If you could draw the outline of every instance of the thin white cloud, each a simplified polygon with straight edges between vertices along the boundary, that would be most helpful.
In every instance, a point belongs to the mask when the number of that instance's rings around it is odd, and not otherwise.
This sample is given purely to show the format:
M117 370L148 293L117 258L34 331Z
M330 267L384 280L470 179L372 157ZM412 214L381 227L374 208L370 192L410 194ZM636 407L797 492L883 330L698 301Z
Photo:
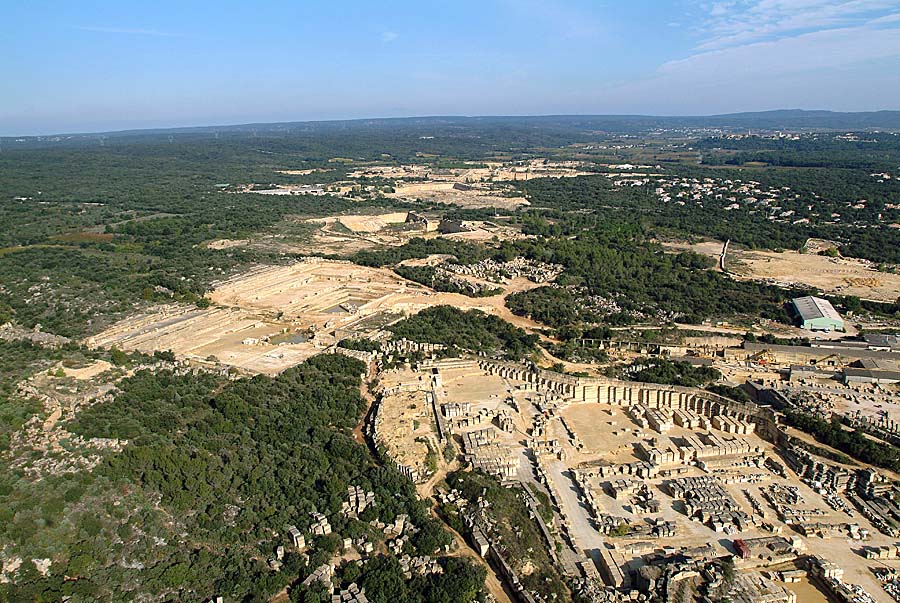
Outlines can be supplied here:
M728 14L728 12L733 6L735 2L716 2L710 7L709 12L711 16L716 17L722 17Z
M766 107L781 108L792 106L817 107L833 105L835 99L856 98L858 107L896 108L896 99L900 97L900 82L890 64L900 65L900 20L876 17L860 25L778 36L765 40L699 51L685 58L664 63L651 76L611 88L601 96L602 101L624 103L631 99L656 99L659 103L694 111L696 106L719 107L725 111Z
M752 74L783 73L844 66L861 62L900 56L900 27L879 27L871 22L860 26L825 30L697 53L684 59L669 62L662 65L658 71L662 74L678 75L714 73L722 74L730 72L745 77Z
M399 35L398 33L391 31L385 31L381 33L381 38L384 43L389 43L394 41L398 39Z
M183 34L162 31L150 29L132 28L106 27L94 26L76 26L75 29L82 31L101 33L147 36L158 37L170 37L168 38L184 37Z
M900 12L896 13L887 15L877 18L871 21L872 24L884 24L895 23L900 22Z
M826 29L844 28L869 22L874 19L900 13L900 7L895 0L730 0L706 5L707 19L701 25L703 38L698 50L711 50Z
M702 24L705 36L689 57L663 63L654 75L636 85L641 86L667 81L689 86L707 82L724 86L731 82L742 82L758 77L760 84L782 75L821 72L878 60L900 58L900 7L895 0L720 0L702 5L708 16Z

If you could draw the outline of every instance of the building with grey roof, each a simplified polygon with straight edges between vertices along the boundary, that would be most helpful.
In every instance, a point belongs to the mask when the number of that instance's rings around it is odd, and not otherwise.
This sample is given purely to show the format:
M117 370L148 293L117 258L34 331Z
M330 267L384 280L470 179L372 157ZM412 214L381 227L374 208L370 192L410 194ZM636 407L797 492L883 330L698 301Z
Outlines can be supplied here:
M860 368L844 368L843 375L845 384L857 383L874 384L895 384L900 382L900 371L892 370L884 370Z
M873 333L864 335L864 339L869 349L881 351L889 351L900 352L900 335L887 333Z
M831 303L824 299L811 296L806 296L793 299L792 303L798 318L798 322L802 328L814 331L844 331L844 321L834 308Z

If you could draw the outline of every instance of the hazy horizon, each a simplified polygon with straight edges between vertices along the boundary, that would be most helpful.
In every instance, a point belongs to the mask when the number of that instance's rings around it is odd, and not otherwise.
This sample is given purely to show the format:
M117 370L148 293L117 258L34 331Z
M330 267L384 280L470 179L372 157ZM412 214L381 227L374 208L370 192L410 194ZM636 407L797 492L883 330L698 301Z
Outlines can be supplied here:
M95 135L135 132L221 128L225 129L232 128L286 124L353 122L429 119L496 119L519 118L523 119L538 118L623 118L628 117L654 119L709 119L734 115L755 114L764 115L768 113L787 112L826 113L850 115L876 113L900 113L900 109L876 109L865 111L836 111L829 109L774 108L770 109L710 114L659 114L615 113L556 113L457 115L447 114L441 115L433 114L409 115L342 117L315 119L295 119L271 121L247 121L227 123L211 122L200 123L164 124L101 130L63 131L52 131L33 133L0 133L0 138L24 138Z
M102 0L84 3L25 3L8 7L1 35L8 50L0 60L5 77L0 85L0 133L15 136L235 124L456 115L604 115L697 116L791 108L848 112L895 109L887 105L900 97L900 8L894 0L683 0L614 2L510 0L466 1L434 7L402 0L387 5L359 2L297 5L266 1L250 6L235 2L185 4L167 1L141 7Z

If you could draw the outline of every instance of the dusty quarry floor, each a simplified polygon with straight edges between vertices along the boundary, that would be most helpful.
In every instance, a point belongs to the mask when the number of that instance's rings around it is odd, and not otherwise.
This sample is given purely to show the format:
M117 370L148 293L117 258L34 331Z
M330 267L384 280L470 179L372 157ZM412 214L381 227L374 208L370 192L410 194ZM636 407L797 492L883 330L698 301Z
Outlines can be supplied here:
M777 252L760 250L736 250L729 248L726 265L737 277L767 281L779 284L790 284L797 283L815 287L829 294L851 295L877 301L895 301L900 295L900 274L895 274L879 272L866 261L847 258L832 258L808 253L804 254L794 251ZM666 244L673 249L689 249L718 260L723 244L717 240L693 244Z
M396 187L395 192L387 196L394 198L417 199L426 199L433 202L458 205L464 208L489 208L512 209L528 204L527 200L520 196L503 196L494 191L476 188L463 191L454 189L454 182L435 181L428 182L405 184Z
M386 325L430 306L447 304L464 309L477 309L500 316L525 328L538 328L537 323L511 314L504 304L503 294L487 298L471 298L458 294L440 293L402 278L389 270L363 267L347 262L308 258L289 266L263 266L220 284L208 297L214 304L207 309L171 304L126 319L86 341L87 345L151 353L156 350L172 350L178 357L201 363L222 364L252 373L275 374L316 354L346 337L375 334ZM509 284L508 293L535 285L521 278Z

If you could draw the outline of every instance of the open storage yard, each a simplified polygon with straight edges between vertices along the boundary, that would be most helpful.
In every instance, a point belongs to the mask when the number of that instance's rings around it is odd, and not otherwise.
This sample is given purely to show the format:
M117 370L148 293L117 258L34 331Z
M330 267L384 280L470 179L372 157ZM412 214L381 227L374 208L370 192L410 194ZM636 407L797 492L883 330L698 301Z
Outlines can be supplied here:
M437 463L426 460L439 454L448 440L454 441L468 461L505 481L519 482L528 488L549 489L556 511L549 529L566 537L562 563L591 558L606 577L611 563L626 574L646 564L645 557L668 547L704 555L736 555L736 566L743 571L790 571L799 557L813 553L840 564L846 583L862 585L877 601L889 601L870 569L872 561L864 556L863 547L892 546L896 540L881 533L842 496L801 481L759 429L766 429L737 407L725 413L695 397L701 390L589 379L577 382L570 377L476 359L427 361L416 367L381 373L381 395L376 424L376 437L394 460L417 482L431 481ZM807 580L783 585L804 601L824 601L828 598ZM900 559L880 559L878 565L900 569ZM745 542L751 553L742 559L736 541ZM597 386L597 394L609 401L593 401L589 388Z

